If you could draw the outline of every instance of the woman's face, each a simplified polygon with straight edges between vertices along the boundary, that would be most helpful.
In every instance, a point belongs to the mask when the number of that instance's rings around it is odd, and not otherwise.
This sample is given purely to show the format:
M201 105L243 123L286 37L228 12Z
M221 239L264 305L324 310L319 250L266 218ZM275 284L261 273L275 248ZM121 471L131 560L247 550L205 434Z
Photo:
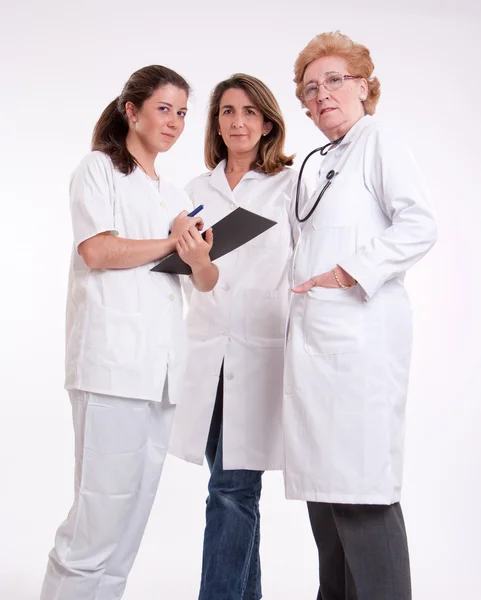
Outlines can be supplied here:
M230 152L241 153L251 153L257 155L260 140L263 134L267 134L272 129L272 123L264 121L264 117L260 110L253 103L247 94L243 89L231 88L224 92L221 98L220 102L218 122L219 132L222 136L224 142Z
M149 151L154 153L165 152L171 148L184 130L188 97L186 91L173 85L169 84L158 88L154 92L143 104L141 109L136 109L132 103L128 102L125 107L129 120L131 129Z
M341 87L336 90L329 90L323 85L327 79L334 76L334 80L338 81L335 75L353 75L349 72L347 61L343 58L336 56L325 56L312 61L306 68L303 80L304 88L304 96L311 87L311 92L318 87L317 95L308 100L304 97L304 102L310 113L312 119L319 129L332 141L344 135L365 113L361 98L367 98L368 89L366 79L345 79Z

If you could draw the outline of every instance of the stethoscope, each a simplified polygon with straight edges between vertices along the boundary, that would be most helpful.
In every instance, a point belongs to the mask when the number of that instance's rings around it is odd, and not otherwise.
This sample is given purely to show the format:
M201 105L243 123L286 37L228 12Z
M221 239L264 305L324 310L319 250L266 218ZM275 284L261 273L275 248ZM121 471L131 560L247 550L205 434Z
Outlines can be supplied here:
M339 173L333 170L329 171L326 176L326 182L315 202L311 209L305 217L301 218L299 214L299 194L302 181L302 174L305 166L309 158L319 151L321 156L325 156L331 149L335 147L346 137L344 135L336 140L314 150L309 153L304 160L301 166L297 183L296 196L295 212L297 220L301 223L305 222L312 216L323 196L332 183L335 176L337 176Z

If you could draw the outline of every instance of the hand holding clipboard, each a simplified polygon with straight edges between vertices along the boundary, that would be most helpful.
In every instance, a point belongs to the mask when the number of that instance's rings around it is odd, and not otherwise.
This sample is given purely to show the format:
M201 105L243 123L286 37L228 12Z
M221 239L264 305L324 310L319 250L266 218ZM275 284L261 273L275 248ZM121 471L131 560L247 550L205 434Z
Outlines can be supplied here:
M214 237L214 243L210 253L210 257L212 261L224 255L241 246L276 225L276 221L271 220L252 212L242 208L238 208L212 226ZM177 274L191 274L191 268L180 259L179 255L175 252L161 259L156 266L150 271ZM201 209L201 205L188 215L195 216ZM202 235L205 237L205 231Z

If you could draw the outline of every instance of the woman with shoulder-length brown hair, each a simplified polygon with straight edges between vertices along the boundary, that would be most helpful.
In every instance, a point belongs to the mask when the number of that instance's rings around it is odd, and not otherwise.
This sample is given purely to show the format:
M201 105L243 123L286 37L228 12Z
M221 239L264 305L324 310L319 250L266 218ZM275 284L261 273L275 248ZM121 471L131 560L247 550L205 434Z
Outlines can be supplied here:
M183 400L175 420L170 447L171 452L184 459L201 464L205 453L211 472L207 505L200 600L257 600L261 597L259 543L260 538L259 505L262 472L269 469L281 469L283 462L281 417L284 335L288 301L287 266L293 250L293 200L297 175L290 167L293 158L284 153L285 126L277 101L265 84L250 75L237 74L215 86L210 101L205 142L205 161L210 171L193 180L186 188L195 206L204 203L203 217L206 225L211 225L240 206L276 221L276 225L242 247L217 261L220 275L216 288L205 296L193 291L188 318L189 354Z
M306 206L296 205L296 214L303 225L291 272L294 295L290 306L285 371L284 420L286 497L306 500L319 555L319 600L411 600L408 547L400 501L402 478L404 423L411 348L412 313L404 284L405 272L430 250L436 239L436 226L425 186L407 146L397 133L372 117L381 92L369 50L337 31L316 36L299 55L295 65L296 94L315 125L330 141L318 151L324 156L319 173L319 186Z

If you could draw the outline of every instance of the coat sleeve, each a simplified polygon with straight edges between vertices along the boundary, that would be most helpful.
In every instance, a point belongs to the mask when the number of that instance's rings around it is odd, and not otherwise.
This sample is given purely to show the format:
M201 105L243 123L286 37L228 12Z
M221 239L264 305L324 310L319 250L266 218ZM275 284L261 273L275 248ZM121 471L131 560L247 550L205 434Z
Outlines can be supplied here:
M70 186L70 205L75 247L78 247L84 241L100 233L109 232L115 235L119 233L115 227L114 216L112 170L109 166L109 159L99 152L93 152L85 157L72 176Z
M374 237L353 255L341 261L339 265L358 281L365 292L368 301L386 281L402 274L424 256L435 243L437 236L437 227L425 184L418 170L410 150L396 133L379 127L368 139L364 157L364 182L371 194L375 197L391 224L381 235Z

